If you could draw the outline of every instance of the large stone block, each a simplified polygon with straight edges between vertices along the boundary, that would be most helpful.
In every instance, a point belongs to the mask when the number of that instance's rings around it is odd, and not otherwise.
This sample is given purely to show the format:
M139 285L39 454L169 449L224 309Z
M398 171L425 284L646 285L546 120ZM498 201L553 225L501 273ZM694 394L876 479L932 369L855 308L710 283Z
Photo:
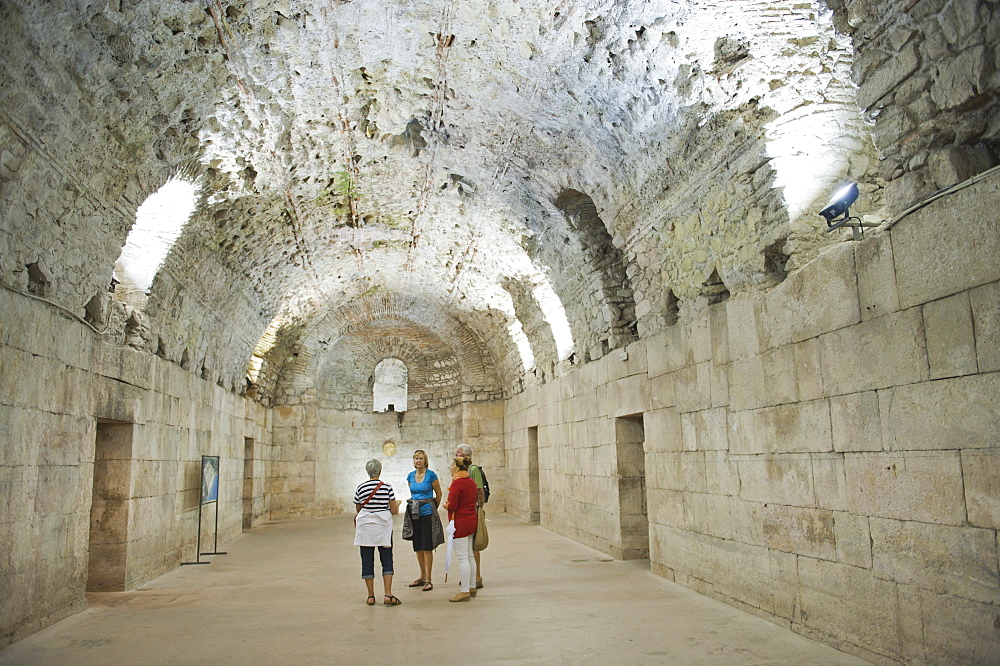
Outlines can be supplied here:
M849 394L830 398L830 405L833 445L835 451L879 451L883 449L882 436L877 393L873 391Z
M683 453L651 453L646 456L646 473L647 483L654 487L672 490L685 490L695 492L705 492L706 488L704 453L700 452L687 452Z
M766 503L776 503L793 506L810 507L816 506L812 466L811 460L803 456L793 455L770 455L766 456L741 457L737 460L740 478L740 497L745 500Z
M50 516L58 514L74 513L89 504L90 479L86 476L90 471L90 465L70 466L49 466L38 466L34 504L32 508L36 516Z
M832 442L829 405L826 400L811 401L770 407L754 411L754 420L755 440L758 447L763 447L765 453L823 452L832 450Z
M887 449L902 450L920 450L990 448L1000 445L1000 374L990 373L907 385L878 392L883 441Z
M626 349L628 355L627 366L627 371L628 375L648 375L647 344L644 340L640 340L627 346Z
M977 373L976 340L973 329L973 322L968 292L958 294L925 304L923 308L928 360L932 379Z
M677 379L674 374L662 374L650 380L649 384L650 396L650 409L654 410L673 407L676 405L676 387Z
M708 364L710 379L710 383L711 403L712 407L719 407L728 406L730 402L729 393L729 373L730 365L717 366L713 363Z
M697 441L697 435L695 423L696 417L700 412L685 413L680 415L681 419L681 426L683 450L690 451L694 451L698 450Z
M763 547L765 545L764 516L766 505L760 503L744 501L734 497L731 500L730 513L732 524L732 538L742 543Z
M824 336L819 341L825 394L831 396L913 383L927 379L927 365L925 355L922 317L918 308L905 311L868 321Z
M702 410L686 416L693 417L694 427L696 436L697 450L708 451L724 451L729 449L728 436L728 411L724 408Z
M52 373L48 370L52 365L50 361L36 357L24 351L5 345L0 348L0 372L4 377L19 378L19 381L8 381L0 382L0 404L33 409L44 408L46 395L49 391L48 383L52 381Z
M769 348L781 347L857 324L861 319L854 261L853 248L846 243L825 252L766 294L764 298L767 344Z
M995 664L1000 653L1000 632L997 627L998 616L996 603L980 603L951 596L942 596L929 592L922 592L920 605L925 651L923 657L926 663L951 664Z
M728 314L727 307L724 302L709 307L712 349L711 356L714 364L718 366L730 363L731 359L729 343L728 322Z
M712 569L709 561L704 552L704 537L695 533L661 524L650 522L650 558L662 566L704 580L708 580Z
M882 233L869 235L860 243L855 244L855 258L858 274L859 303L863 320L875 318L897 311L899 307L899 297L895 281L896 277L892 253L891 234Z
M959 525L965 522L966 516L961 465L958 452L945 451L932 455L925 453L895 453L845 454L845 471L851 512L857 514L943 524Z
M724 539L729 539L732 535L732 531L730 511L730 498L727 496L698 493L688 493L685 506L690 515L690 529L699 533Z
M902 584L913 585L940 595L952 595L987 603L1000 599L1000 574L998 570L996 534L993 530L874 518L870 520L872 542L873 568L876 576Z
M763 334L761 297L757 294L748 294L735 296L726 301L727 325L730 337L730 352L732 360L738 360L757 355L765 349L765 339Z
M973 290L969 293L974 320L976 349L979 372L990 372L1000 370L1000 282L995 282Z
M747 411L729 411L729 434L730 452L738 454L750 454L762 452L764 450L758 447L754 427L754 413L751 409Z
M665 490L647 487L648 517L649 522L660 524L681 529L691 529L685 517L685 498L691 495L683 491Z
M795 368L795 377L798 400L814 400L824 396L822 364L819 339L815 338L793 345Z
M787 619L793 616L798 590L796 555L759 547L731 540L706 538L702 550L709 559L713 568L710 580L718 593L747 605Z
M663 345L658 349L654 344L647 345L647 372L651 377L679 370L687 365L683 324L679 323L666 329L660 339Z
M731 365L729 393L730 405L735 410L752 409L797 401L798 395L794 347L787 347L735 362Z
M709 314L708 310L702 310L692 320L685 322L684 336L687 353L686 362L691 365L702 363L708 361L712 358L712 339Z
M648 379L643 375L635 375L621 379L609 384L610 396L609 415L617 417L635 414L640 414L649 410L649 386Z
M837 558L838 562L856 567L867 568L872 568L872 552L869 516L859 516L845 512L834 512L834 532L836 543Z
M850 509L850 490L847 482L843 453L821 453L812 455L814 483L817 505L823 508L842 511Z
M1000 452L996 449L979 451L963 451L961 455L962 459L962 467L969 523L975 526L996 529L1000 529Z
M764 508L764 521L763 528L766 547L773 549L823 559L836 560L836 552L833 513L829 511L820 509L808 509L770 504Z
M41 441L40 434L39 414L37 411L4 405L0 405L0 441L4 442L0 449L0 474L4 471L11 473L15 471L24 472L28 470L30 465L34 466L38 452L38 445Z
M676 389L676 409L681 412L690 412L708 408L712 406L711 393L711 383L710 368L711 362L707 362L692 366L688 366L674 374L677 378Z
M737 461L725 451L710 451L705 454L706 476L706 491L711 494L737 496L740 490L740 479Z
M8 546L7 536L21 547L31 543L31 539L26 537L31 533L29 523L27 532L19 531L11 531L16 524L30 519L34 511L35 498L37 493L39 468L34 465L13 467L0 465L0 501L5 508L0 523L4 546ZM0 549L0 565L3 565L4 553L11 557L15 549L12 544L9 550Z
M895 584L875 578L870 570L809 558L798 558L800 620L803 625L816 629L827 635L887 657L898 655L901 649L898 618L899 608Z
M901 307L907 308L996 281L1000 278L1000 229L995 221L995 213L1000 207L1000 173L990 177L916 211L895 225L891 233L897 285Z

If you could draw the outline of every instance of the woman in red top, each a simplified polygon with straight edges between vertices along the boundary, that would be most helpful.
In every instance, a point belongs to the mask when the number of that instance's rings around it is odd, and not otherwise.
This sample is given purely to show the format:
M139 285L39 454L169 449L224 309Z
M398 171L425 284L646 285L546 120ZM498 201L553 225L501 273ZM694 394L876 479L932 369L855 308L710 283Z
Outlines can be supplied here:
M447 506L449 520L454 520L455 527L454 542L454 550L458 561L461 592L449 600L453 602L465 601L476 595L475 581L476 577L476 567L473 555L473 543L477 526L477 502L478 490L476 484L469 476L470 458L460 458L456 457L451 465L452 481L449 491Z

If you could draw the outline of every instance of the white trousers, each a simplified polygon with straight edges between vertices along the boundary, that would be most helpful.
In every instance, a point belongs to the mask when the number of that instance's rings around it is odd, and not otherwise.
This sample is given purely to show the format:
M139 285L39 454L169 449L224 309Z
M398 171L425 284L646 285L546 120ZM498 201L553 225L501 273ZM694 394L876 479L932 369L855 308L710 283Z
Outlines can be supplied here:
M474 538L474 534L466 537L458 538L454 538L454 549L458 562L458 569L460 577L460 586L461 592L468 592L471 587L475 587L476 574L477 572L473 549Z

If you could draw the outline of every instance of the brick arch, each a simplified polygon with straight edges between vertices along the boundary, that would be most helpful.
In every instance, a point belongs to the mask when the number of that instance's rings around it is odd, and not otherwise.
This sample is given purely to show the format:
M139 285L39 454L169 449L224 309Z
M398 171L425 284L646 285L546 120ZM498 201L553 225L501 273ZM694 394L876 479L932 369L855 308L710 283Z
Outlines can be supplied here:
M436 407L441 400L454 401L460 397L468 384L463 380L461 364L443 340L430 331L406 321L393 319L380 319L353 330L342 338L339 344L319 359L314 377L317 399L331 406L348 407L370 404L375 368L385 358L397 358L406 365L408 372L408 400L411 409L427 406L429 401L434 401Z
M430 393L436 401L445 392L451 400L466 392L497 394L502 390L495 364L486 345L472 329L431 302L397 294L380 292L365 295L330 313L300 333L289 363L281 371L280 386L274 389L275 402L282 402L285 397L314 395L316 400L345 405L361 404L370 398L370 380L376 364L383 358L394 356L408 365L410 389L416 398Z

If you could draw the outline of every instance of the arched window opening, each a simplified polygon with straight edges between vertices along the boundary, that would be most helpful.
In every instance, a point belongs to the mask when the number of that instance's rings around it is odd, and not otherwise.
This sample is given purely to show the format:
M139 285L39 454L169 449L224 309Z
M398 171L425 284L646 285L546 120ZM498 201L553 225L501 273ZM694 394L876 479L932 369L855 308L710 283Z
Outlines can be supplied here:
M274 319L262 335L254 349L248 362L247 377L253 384L257 383L264 361L265 356L276 345L278 332L284 322L280 316Z
M508 325L508 331L517 348L524 370L528 372L535 368L535 361L529 340L525 334L521 322L515 318Z
M558 360L566 360L574 351L574 343L572 333L566 313L561 301L549 281L545 279L534 287L533 294L541 309L545 320L549 325L557 346Z
M174 176L148 198L137 209L135 222L115 266L116 292L125 302L142 309L156 274L194 211L197 201L198 186L194 181Z
M635 340L638 336L634 324L637 320L633 292L626 268L626 261L620 249L615 245L606 225L600 217L595 202L585 193L572 189L567 189L556 198L555 205L565 216L579 243L588 270L597 278L603 318L597 318L593 329L585 336L582 331L577 331L581 349L592 350L599 347L602 351L618 348Z
M395 358L385 358L375 368L373 389L374 407L374 412L382 412L391 411L402 412L407 411L408 385L408 369L404 362Z

